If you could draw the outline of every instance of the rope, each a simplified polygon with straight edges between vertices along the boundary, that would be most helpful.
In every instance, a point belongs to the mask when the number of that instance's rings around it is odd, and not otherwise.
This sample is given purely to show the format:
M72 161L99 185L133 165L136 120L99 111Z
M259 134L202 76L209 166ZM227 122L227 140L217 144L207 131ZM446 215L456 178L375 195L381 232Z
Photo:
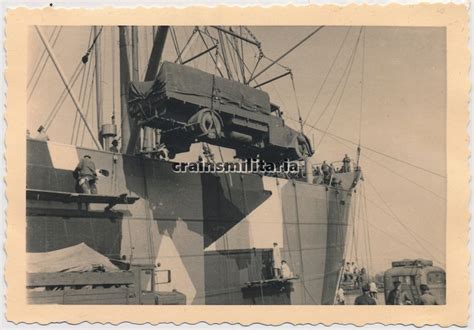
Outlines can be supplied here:
M360 147L362 131L362 124L363 106L364 88L365 58L365 49L366 45L365 44L366 35L366 31L365 27L363 31L362 50L362 56L361 63L362 61L361 68L361 79L360 104L359 125L359 147Z
M346 41L348 36L351 29L351 27L349 27L346 32L345 35L333 60L328 71L325 76L313 101L306 117L302 125L306 124L306 123L310 116L312 112L313 108L317 101L329 77L330 73L331 73L336 62Z
M178 62L181 64L183 62L181 57L181 53L179 49L179 45L176 36L175 31L173 27L170 28L171 34L171 35L175 50L178 57Z
M418 169L442 178L446 178L446 176L415 164L395 157L382 152L372 148L365 145L360 145L361 147L365 149L386 157L404 164ZM335 134L330 132L326 130L323 130L315 126L307 125L305 125L312 128L329 136L332 136L347 142L356 146L359 144L357 143L352 141L348 139ZM291 119L295 121L297 121L297 120L290 118Z
M34 93L34 92L39 81L49 60L49 56L46 56L46 58L37 77L29 95L27 99L27 103L29 101ZM62 28L61 26L52 44L52 47L54 47L59 37ZM44 49L43 53L41 56L40 61L46 53L46 49ZM32 80L34 75L37 70L35 69L33 74L31 78ZM31 82L32 81L28 82L27 87L28 88ZM49 40L50 42L53 35L51 35Z
M111 121L112 119L112 124L115 124L116 109L115 98L115 91L116 87L115 86L115 80L116 56L115 52L116 48L116 43L114 31L114 27L110 26L111 39L111 43L112 61L111 66L112 64L112 70L111 68L112 76L112 85L111 83L112 89L112 114Z
M58 99L53 109L47 117L43 126L45 127L45 132L48 130L57 114L61 108L67 96L67 88L65 87L62 93ZM71 88L74 86L81 72L81 71L85 68L81 66L82 63L80 62L73 73L71 77Z
M90 86L88 102L86 112L86 119L90 109L90 105L92 97L91 97L93 93L93 87L95 84L96 83L94 79L96 71L94 69L93 72L91 83ZM81 145L82 147L83 143L85 135L85 124L83 127L81 141ZM76 143L74 144L77 144L78 139L78 135L76 138Z
M339 88L339 87L343 81L345 76L348 69L351 64L353 56L354 55L356 50L357 44L356 44L353 49L346 65L340 78L339 79L335 89L334 90L325 106L320 114L316 120L312 125L306 125L313 129L319 122L329 107Z
M46 49L44 49L40 57L33 67L35 68L33 71L27 84L27 88L29 88L39 68L41 63L43 62L44 58L47 54L47 53ZM53 42L53 47L54 45L56 40L55 40L53 41L53 39L54 36L57 31L58 26L55 26L48 40L49 42L54 41ZM56 39L59 35L59 33L58 31L58 35L56 35ZM60 32L60 30L63 28L61 27L59 29Z
M393 170L377 161L370 157L365 154L364 153L363 157L368 160L385 169L389 171L395 175L402 178L423 190L442 200L446 200L446 198L429 189L425 187L413 180ZM328 134L328 136L334 140L335 141L345 146L349 149L352 149L344 143L340 141L335 137Z
M84 82L86 75L86 71L87 73L87 78L89 75L89 71L91 66L89 61L85 65L88 67L87 70L83 70L83 73L80 86L79 91L78 101L80 102L82 107L84 106L84 102L83 101L81 102L81 98L83 97L84 89ZM73 129L72 131L70 144L72 144L75 133L76 127L76 123L79 116L77 112L75 112L75 117L73 125ZM90 44L92 38L93 32L93 28L91 28L90 31L89 39L88 44ZM79 131L81 121L79 119L78 127L77 125L77 130Z
M338 109L343 96L351 73L357 49L360 39L362 28L361 28L351 57L348 68L344 83L343 82L342 90L338 99L334 110L325 131L329 129L332 122ZM317 149L320 146L324 139L326 134L323 134L318 144Z
M371 182L366 177L365 179L368 183L373 189L375 191L379 198L393 216L394 219L408 232L419 245L419 246L423 248L427 254L440 264L444 264L435 258L427 248L422 244L417 236L413 231L412 229L402 222L394 212L392 209L379 192Z
M300 107L299 104L296 91L295 83L293 75L293 73L290 73L290 75L293 91L298 113L300 128L301 133L303 133L303 124Z

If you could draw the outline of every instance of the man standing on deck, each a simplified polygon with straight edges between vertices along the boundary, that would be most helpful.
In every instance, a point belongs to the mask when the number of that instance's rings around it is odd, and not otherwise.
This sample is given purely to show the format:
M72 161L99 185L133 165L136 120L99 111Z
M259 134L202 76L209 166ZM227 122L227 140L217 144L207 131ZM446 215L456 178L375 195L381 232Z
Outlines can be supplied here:
M343 161L343 165L342 170L341 172L345 173L350 172L350 165L351 159L347 156L349 155L345 154L345 158L344 156L342 163Z
M370 291L370 287L368 283L362 287L362 291L363 291L362 295L358 296L355 300L355 305L377 305L376 300L371 296Z
M114 153L118 153L119 152L118 145L118 140L116 139L115 138L112 142L110 148L109 146L109 151Z
M96 180L97 180L96 168L94 163L89 155L84 155L83 159L79 163L76 167L73 173L74 177L77 181L77 187L79 188L79 192L86 194L97 194Z
M323 161L322 166L321 164L321 168L323 175L324 183L327 184L329 183L331 174L330 172L330 168L326 161Z
M281 276L281 267L282 261L281 257L280 248L278 247L278 243L274 242L273 245L273 261L274 277L276 278L280 278Z

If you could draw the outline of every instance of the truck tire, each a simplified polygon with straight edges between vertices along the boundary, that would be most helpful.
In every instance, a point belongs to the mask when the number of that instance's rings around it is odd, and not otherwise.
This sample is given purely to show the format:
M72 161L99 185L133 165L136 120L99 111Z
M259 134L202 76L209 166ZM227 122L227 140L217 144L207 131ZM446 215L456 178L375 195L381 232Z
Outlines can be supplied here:
M189 124L194 124L198 126L199 132L199 136L203 136L209 139L214 140L219 138L221 134L222 130L222 122L218 114L214 112L209 109L202 109L192 116L189 120Z

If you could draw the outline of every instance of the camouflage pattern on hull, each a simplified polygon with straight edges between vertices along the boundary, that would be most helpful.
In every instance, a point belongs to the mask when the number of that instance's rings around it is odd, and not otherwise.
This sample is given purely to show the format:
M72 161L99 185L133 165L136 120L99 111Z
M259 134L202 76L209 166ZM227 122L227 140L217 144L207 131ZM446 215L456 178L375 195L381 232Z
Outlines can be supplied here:
M97 167L110 171L109 177L101 177L98 183L99 193L105 195L132 194L141 197L134 205L118 205L113 208L121 216L113 219L99 216L105 205L90 205L89 215L69 214L68 210L78 210L78 203L67 204L59 202L27 201L27 252L46 252L74 245L83 242L110 258L123 258L135 264L160 263L160 269L171 270L171 282L158 287L163 291L175 289L185 294L188 304L332 304L344 251L351 194L351 190L338 189L296 181L245 174L178 174L173 172L169 162L122 155L48 142L28 139L27 144L27 188L74 193L75 182L71 172L85 153L91 155ZM262 279L261 264L270 258L274 241L279 244L283 260L287 260L292 270L299 278L284 286L274 286L256 290L248 287L244 283ZM346 173L341 176L348 183L354 180L354 173ZM57 211L46 216L37 209Z

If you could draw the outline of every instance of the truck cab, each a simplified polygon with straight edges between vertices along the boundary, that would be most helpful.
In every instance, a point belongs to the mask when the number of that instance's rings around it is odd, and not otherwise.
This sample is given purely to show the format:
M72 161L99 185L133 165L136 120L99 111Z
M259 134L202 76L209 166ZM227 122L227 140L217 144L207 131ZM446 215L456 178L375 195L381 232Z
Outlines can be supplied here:
M171 291L159 291L159 284L166 284L171 282L171 270L161 270L156 266L149 264L142 264L140 265L132 265L130 269L135 274L136 304L147 305L182 305L186 304L186 299L185 295L175 290Z

